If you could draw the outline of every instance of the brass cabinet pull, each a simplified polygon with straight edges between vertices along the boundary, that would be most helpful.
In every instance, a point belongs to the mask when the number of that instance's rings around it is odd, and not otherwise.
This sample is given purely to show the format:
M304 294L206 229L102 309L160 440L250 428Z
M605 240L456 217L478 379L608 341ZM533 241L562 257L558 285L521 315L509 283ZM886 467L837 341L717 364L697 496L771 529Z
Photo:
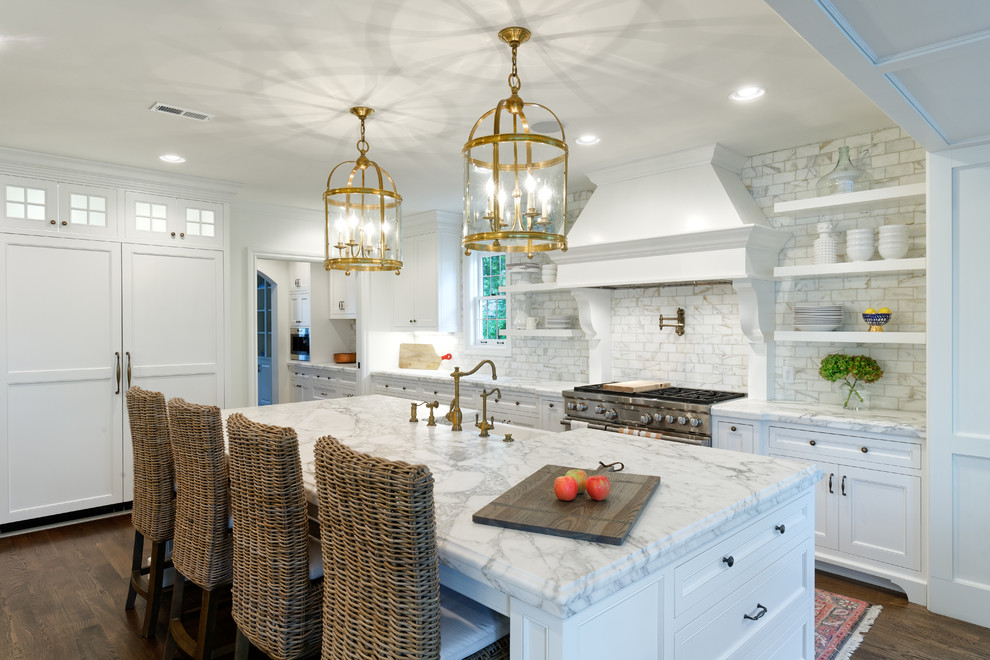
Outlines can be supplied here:
M861 448L862 453L868 453L868 447L865 447L865 446Z
M846 496L845 486L846 476L846 475L843 475L841 482L841 488L840 488L842 496Z
M737 430L736 426L731 426L730 429L730 431L735 432Z
M184 238L184 232L180 232L180 238Z
M810 440L809 443L811 446L815 446L816 445L816 441L814 440Z
M61 220L61 225L63 226L67 226L68 222L63 220L62 222Z
M121 390L120 391L121 379L121 358L119 350L118 352L115 352L116 360L116 386L117 386L115 394L119 394Z
M554 404L552 403L548 403L548 407L551 408L555 407L554 406Z
M50 219L50 224L53 225L57 225L56 220L52 219L51 221Z
M171 237L175 238L176 234L175 232L171 232Z
M127 383L129 388L131 386L132 374L131 359L131 355L129 351L125 353L127 360Z
M829 493L834 493L833 486L833 481L834 473L830 473L829 475L828 486Z

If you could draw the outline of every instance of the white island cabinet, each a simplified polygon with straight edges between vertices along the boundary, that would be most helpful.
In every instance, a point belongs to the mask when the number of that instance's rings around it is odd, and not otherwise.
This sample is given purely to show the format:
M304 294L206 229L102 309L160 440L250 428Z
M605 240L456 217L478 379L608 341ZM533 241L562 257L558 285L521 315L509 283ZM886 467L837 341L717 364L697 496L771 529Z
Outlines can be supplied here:
M453 432L449 426L409 422L409 401L394 397L375 395L346 399L228 410L262 423L293 427L298 434L307 498L317 506L312 450L318 437L329 434L360 452L429 466L435 477L436 530L441 582L509 616L512 660L783 658L814 658L814 486L821 472L804 462L626 437L585 428L557 434L510 426L516 442L478 438L474 432ZM622 545L597 543L474 523L471 515L545 465L595 468L600 460L623 462L630 473L657 475L661 481Z

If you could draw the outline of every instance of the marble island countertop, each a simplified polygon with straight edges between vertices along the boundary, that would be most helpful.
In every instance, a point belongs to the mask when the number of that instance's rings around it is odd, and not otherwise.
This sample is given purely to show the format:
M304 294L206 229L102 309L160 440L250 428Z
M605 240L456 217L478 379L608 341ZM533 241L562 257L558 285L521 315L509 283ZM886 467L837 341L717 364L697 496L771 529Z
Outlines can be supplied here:
M377 395L225 410L222 417L240 411L253 421L296 428L308 496L315 504L316 496L312 451L317 438L329 433L355 449L391 459L427 464L434 473L438 548L441 564L508 595L562 617L570 616L704 546L734 527L810 489L821 476L819 468L801 462L627 436L586 429L557 433L496 424L496 438L479 439L477 430L466 424L463 432L455 433L446 425L428 427L424 419L410 424L408 401ZM600 462L622 461L630 473L660 475L661 483L623 545L614 546L473 523L472 514L546 464L593 468ZM510 428L516 441L508 444L499 439Z
M572 389L577 386L586 385L586 382L552 381L506 375L499 373L493 386L523 389L541 395L559 396L563 390ZM378 370L372 372L371 376L382 375L432 380L436 382L453 384L453 379L450 375L453 371L454 366L445 361L438 370L411 369L400 369ZM492 385L491 370L487 365L477 372L469 376L463 376L461 382L482 383L488 386ZM463 370L473 368L473 365L464 366L456 364Z
M713 416L764 421L803 424L826 427L836 430L845 430L903 436L921 439L926 438L926 416L924 412L884 410L848 410L838 406L804 402L774 401L760 401L742 398L713 405L711 412Z

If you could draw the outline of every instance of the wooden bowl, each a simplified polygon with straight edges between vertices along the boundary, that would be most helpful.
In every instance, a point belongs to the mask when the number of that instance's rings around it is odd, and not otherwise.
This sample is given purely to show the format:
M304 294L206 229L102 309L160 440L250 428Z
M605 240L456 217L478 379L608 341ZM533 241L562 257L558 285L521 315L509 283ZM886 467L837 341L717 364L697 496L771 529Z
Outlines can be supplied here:
M356 353L334 353L333 358L334 362L340 364L347 364L356 362Z

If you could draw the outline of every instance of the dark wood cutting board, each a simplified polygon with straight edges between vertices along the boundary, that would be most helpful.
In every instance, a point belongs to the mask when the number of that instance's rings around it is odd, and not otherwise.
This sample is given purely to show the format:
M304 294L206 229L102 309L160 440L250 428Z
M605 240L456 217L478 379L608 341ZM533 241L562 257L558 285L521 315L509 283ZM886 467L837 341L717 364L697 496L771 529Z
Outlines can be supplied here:
M546 465L472 515L474 522L508 528L618 545L622 544L660 482L660 476L631 474L624 471L614 472L606 469L586 470L587 474L605 474L611 483L610 495L603 501L594 501L583 492L570 502L559 501L554 495L553 484L555 478L566 474L572 467Z

